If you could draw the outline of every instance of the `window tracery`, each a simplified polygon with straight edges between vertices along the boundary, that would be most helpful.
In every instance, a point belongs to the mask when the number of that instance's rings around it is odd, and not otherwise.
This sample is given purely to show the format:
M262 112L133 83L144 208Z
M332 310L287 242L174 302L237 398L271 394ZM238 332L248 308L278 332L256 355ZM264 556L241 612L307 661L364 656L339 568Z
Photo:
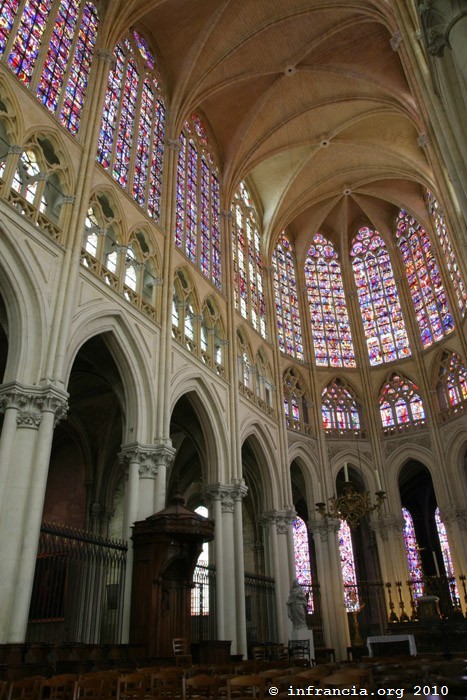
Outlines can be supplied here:
M65 168L60 161L55 148L51 141L46 137L39 135L33 137L22 150L18 157L17 166L12 178L10 191L6 198L23 214L39 225L42 230L50 235L56 240L61 242L61 214L63 205L65 201Z
M467 400L467 369L458 354L444 350L441 355L440 359L438 377L436 386L440 409L444 413L452 414L462 410Z
M279 345L281 351L299 360L303 360L303 349L301 325L299 307L299 301L295 271L295 266L292 246L287 236L283 233L280 237L272 256L273 269L274 273L273 278Z
M202 314L200 343L201 351L201 359L220 376L225 376L224 356L225 335L220 314L214 301L210 296L204 302Z
M357 578L355 564L351 532L350 527L346 521L342 520L339 528L338 535L339 549L342 575L344 587L344 597L346 612L358 611L360 607Z
M256 211L245 183L241 182L234 196L232 203L232 246L233 254L235 306L242 316L250 322L255 330L259 332L263 338L267 338L265 299L264 295L263 268L260 233Z
M26 87L35 86L37 98L51 112L56 115L62 125L74 134L78 133L98 31L98 15L94 2L66 0L3 0L0 4L1 23L0 30L0 57L4 54L10 69ZM48 49L42 53L41 46L47 42Z
M384 432L389 434L398 431L412 427L425 425L425 412L422 400L418 392L418 387L408 379L394 372L382 389L379 400L380 412Z
M125 240L122 231L121 222L115 206L106 193L101 192L93 195L90 201L85 221L85 228L83 246L81 254L81 264L95 274L102 278L104 282L152 319L158 321L157 289L161 283L157 275L157 261L148 242L151 236L139 228Z
M315 359L317 366L346 367L350 368L356 366L355 358L345 296L342 279L341 267L337 253L331 242L321 234L317 232L308 251L305 266L305 274Z
M209 573L207 569L209 565L209 546L207 542L203 542L202 549L197 561L193 577L194 586L191 593L191 616L209 615L210 611L209 598ZM208 519L208 509L204 506L195 507L195 512Z
M253 359L251 349L247 339L242 330L238 328L237 333L237 354L238 376L238 385L241 392L249 398L254 400L254 370Z
M219 172L213 156L213 150L209 143L204 125L195 113L185 122L178 141L180 147L177 166L175 244L201 271L219 290L222 286Z
M397 223L396 236L403 261L421 336L423 346L428 347L453 331L454 325L448 301L442 281L438 264L434 254L428 234L420 224L409 214L401 209L399 213Z
M287 428L294 430L301 431L310 434L311 430L309 423L306 393L299 374L295 368L291 367L285 371L283 378L284 410Z
M159 221L162 183L162 166L164 147L165 108L154 58L144 37L134 30L114 50L115 63L109 74L97 150L97 160L154 220Z
M322 408L323 426L327 434L339 434L347 433L360 434L362 426L361 423L360 410L354 393L346 382L340 378L336 378L322 391Z
M407 558L410 579L412 584L414 599L424 595L423 573L421 559L412 517L408 509L403 507L402 512L404 521L403 534Z
M182 269L178 269L175 275L172 314L172 333L174 338L188 349L193 355L198 355L200 346L199 339L199 325L198 320L201 318L198 313L198 306L192 281L186 272Z
M314 606L312 585L313 585L310 558L308 530L306 525L303 519L297 516L292 522L292 528L294 548L295 577L300 585L304 588L307 593L307 609L308 613L312 614L314 610Z
M374 366L379 364L409 357L411 354L398 294L390 258L385 244L378 232L362 226L353 240L350 253L369 356L370 364Z
M466 314L467 308L467 290L462 277L451 242L444 214L437 199L431 191L427 191L427 198L428 208L434 222L435 227L444 255L444 260L447 265L462 316Z

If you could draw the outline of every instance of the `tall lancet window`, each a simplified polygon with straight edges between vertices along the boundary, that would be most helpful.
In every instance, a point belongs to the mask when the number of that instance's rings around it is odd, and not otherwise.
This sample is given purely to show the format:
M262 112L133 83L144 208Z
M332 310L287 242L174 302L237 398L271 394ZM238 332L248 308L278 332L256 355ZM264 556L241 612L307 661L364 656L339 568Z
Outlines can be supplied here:
M221 288L221 255L219 175L212 150L203 123L197 115L193 114L185 122L179 138L180 149L177 166L177 187L175 237L175 244L202 272L217 288Z
M73 134L78 132L97 36L98 16L94 2L66 0L4 0L0 5L0 57L4 54L10 69L26 87L34 84L38 100ZM44 39L50 26L50 34Z
M467 308L467 291L461 273L459 269L446 224L444 213L432 192L427 192L428 207L433 219L438 236L444 255L444 260L448 268L453 284L460 310L462 315L465 315Z
M98 145L97 160L151 217L157 221L160 214L160 205L164 140L165 107L161 94L155 61L146 41L138 32L132 31L114 50L115 64L109 73Z
M459 593L455 576L453 562L445 525L441 519L439 507L437 507L435 511L435 522L439 539L445 572L448 580L451 598L454 605L458 605L460 600Z
M354 238L350 253L369 356L370 364L375 365L405 358L411 355L398 294L390 258L385 244L379 233L366 227L362 227Z
M441 411L454 413L457 408L462 410L464 402L467 402L467 370L458 354L444 350L441 356L437 383L436 388Z
M274 288L279 344L281 352L285 353L299 360L303 360L303 348L298 295L292 246L287 236L282 235L277 244L272 257L274 272Z
M353 392L346 382L336 377L323 391L322 394L322 409L323 427L327 433L334 433L338 435L345 433L358 433L361 429L361 420L359 407Z
M412 583L414 597L417 598L424 595L423 573L421 559L412 517L410 513L406 508L402 508L402 512L404 521L403 534L408 564L410 579Z
M339 548L344 589L344 595L345 605L347 612L359 611L360 606L357 579L351 532L350 526L344 519L341 523L338 534Z
M313 341L316 364L320 366L343 367L355 367L356 365L344 291L342 280L341 267L335 248L328 239L318 233L314 237L308 252L305 264L305 273Z
M257 214L245 184L242 182L235 193L232 204L232 241L234 276L234 296L236 308L244 318L250 321L254 329L266 339L266 314L263 279L263 266L260 235Z
M304 588L307 596L307 609L309 613L313 613L314 608L313 603L312 580L309 546L308 530L306 524L300 517L296 517L292 523L292 527L294 547L295 571L295 577L300 585Z
M407 212L401 210L398 217L396 235L404 264L421 336L423 346L428 347L435 342L440 340L452 331L454 327L449 305L442 281L437 261L434 255L428 234L420 224Z
M202 550L198 558L193 577L194 586L191 592L191 616L202 616L209 615L210 610L209 591L210 575L208 567L209 563L209 547L207 541L202 544ZM208 519L208 509L204 506L200 506L195 509L195 512Z

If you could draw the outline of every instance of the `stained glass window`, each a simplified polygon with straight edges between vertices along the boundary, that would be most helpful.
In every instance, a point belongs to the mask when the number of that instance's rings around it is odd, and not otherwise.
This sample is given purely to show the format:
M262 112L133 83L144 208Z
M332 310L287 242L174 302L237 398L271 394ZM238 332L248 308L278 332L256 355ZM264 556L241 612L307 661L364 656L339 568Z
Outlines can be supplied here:
M427 347L442 338L453 330L454 326L447 297L443 286L437 261L434 255L428 234L418 222L409 214L402 209L398 217L396 235L404 264L421 336L423 346Z
M422 400L418 392L418 387L412 382L396 373L393 373L383 388L379 400L381 419L385 432L392 432L396 429L400 430L417 424L424 425L425 421L425 413Z
M402 512L404 521L403 534L407 558L410 579L413 585L413 591L414 599L424 595L423 571L419 549L417 541L412 517L410 513L406 508L402 508Z
M398 294L390 258L385 244L379 233L366 227L362 227L354 238L350 253L369 356L371 366L404 358L411 355Z
M274 289L279 345L281 351L299 360L303 360L303 348L298 295L292 246L287 237L283 234L279 239L272 257L274 272Z
M144 37L137 32L133 32L114 48L115 63L109 73L98 143L97 160L133 198L154 220L159 221L162 180L162 165L164 145L165 111L154 58Z
M308 530L306 524L300 517L296 517L292 522L292 527L294 547L295 573L295 577L300 585L303 587L307 596L307 609L309 613L313 613L314 608L313 603L312 580L309 546Z
M435 521L440 544L441 551L446 575L450 580L449 583L451 597L452 601L455 605L459 605L459 593L455 576L453 562L445 525L441 519L439 507L437 507L435 511Z
M221 259L220 212L219 174L204 127L199 117L194 114L185 123L179 138L179 152L177 168L175 243L217 288L221 288L222 280Z
M20 2L20 0L2 0L0 3L0 57L4 54L5 48Z
M461 313L464 315L467 309L467 291L458 266L446 224L444 213L433 193L429 191L427 193L428 207L433 219L435 226L443 252L445 262L448 268L451 277Z
M26 0L17 29L9 50L8 63L11 69L27 87L32 83L34 74L38 74L36 96L52 113L56 114L62 124L72 133L78 132L97 35L98 18L95 6L90 2L74 2L70 0ZM4 44L13 25L14 17L18 9L19 2L5 2L1 3L0 56L4 49ZM53 19L53 24L47 50L42 59L40 50L47 24Z
M334 247L328 239L318 233L314 237L308 252L305 264L305 273L315 358L317 366L346 367L355 367L356 365L343 285L339 259Z
M284 404L284 410L287 428L294 430L303 431L309 434L310 428L308 421L308 416L306 395L299 374L295 368L290 368L284 373L283 382Z
M359 432L361 428L361 421L359 409L356 399L353 392L350 388L343 380L337 378L323 390L322 396L322 408L323 426L327 433L336 432L340 433L350 431L355 432Z
M208 569L209 561L209 547L207 541L202 544L202 550L198 558L193 577L194 586L191 592L191 616L209 615L210 610L209 603L209 573ZM207 508L203 506L199 506L194 511L205 518L209 517Z
M356 571L350 525L344 520L340 524L338 535L339 549L344 589L344 595L345 605L347 612L359 611L360 605Z
M234 295L236 308L244 318L249 320L254 328L265 338L266 334L266 312L263 281L263 268L260 235L256 212L245 184L242 182L235 193L232 205L233 220L232 225L232 240L234 275Z
M446 411L459 407L467 400L467 370L459 355L444 350L441 357L437 386L437 391L441 410Z

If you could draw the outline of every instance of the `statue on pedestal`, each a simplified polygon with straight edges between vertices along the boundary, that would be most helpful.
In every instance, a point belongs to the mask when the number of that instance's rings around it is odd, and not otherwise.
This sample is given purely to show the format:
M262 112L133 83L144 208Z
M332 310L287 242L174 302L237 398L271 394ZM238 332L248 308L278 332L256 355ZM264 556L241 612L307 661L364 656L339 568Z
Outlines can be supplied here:
M306 615L307 613L307 600L304 591L296 579L295 579L290 590L287 602L288 614L289 619L292 621L293 629L307 629Z

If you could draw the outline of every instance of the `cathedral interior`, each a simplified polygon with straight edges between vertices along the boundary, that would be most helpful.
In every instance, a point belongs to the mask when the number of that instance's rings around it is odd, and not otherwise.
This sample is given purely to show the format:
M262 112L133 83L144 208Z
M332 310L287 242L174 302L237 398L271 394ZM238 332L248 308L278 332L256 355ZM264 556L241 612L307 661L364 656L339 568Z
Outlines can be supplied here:
M174 636L195 642L229 640L231 654L246 659L255 645L288 644L295 634L286 603L295 578L306 595L306 622L317 655L331 649L339 660L387 631L421 627L422 598L437 597L435 617L448 625L450 650L467 651L467 336L467 168L467 12L464 0L38 0L0 0L0 650L15 645L144 645L156 656L166 656ZM419 647L436 652L447 634L418 633ZM160 530L151 555L141 554L149 526ZM154 619L138 608L140 596L155 601Z

